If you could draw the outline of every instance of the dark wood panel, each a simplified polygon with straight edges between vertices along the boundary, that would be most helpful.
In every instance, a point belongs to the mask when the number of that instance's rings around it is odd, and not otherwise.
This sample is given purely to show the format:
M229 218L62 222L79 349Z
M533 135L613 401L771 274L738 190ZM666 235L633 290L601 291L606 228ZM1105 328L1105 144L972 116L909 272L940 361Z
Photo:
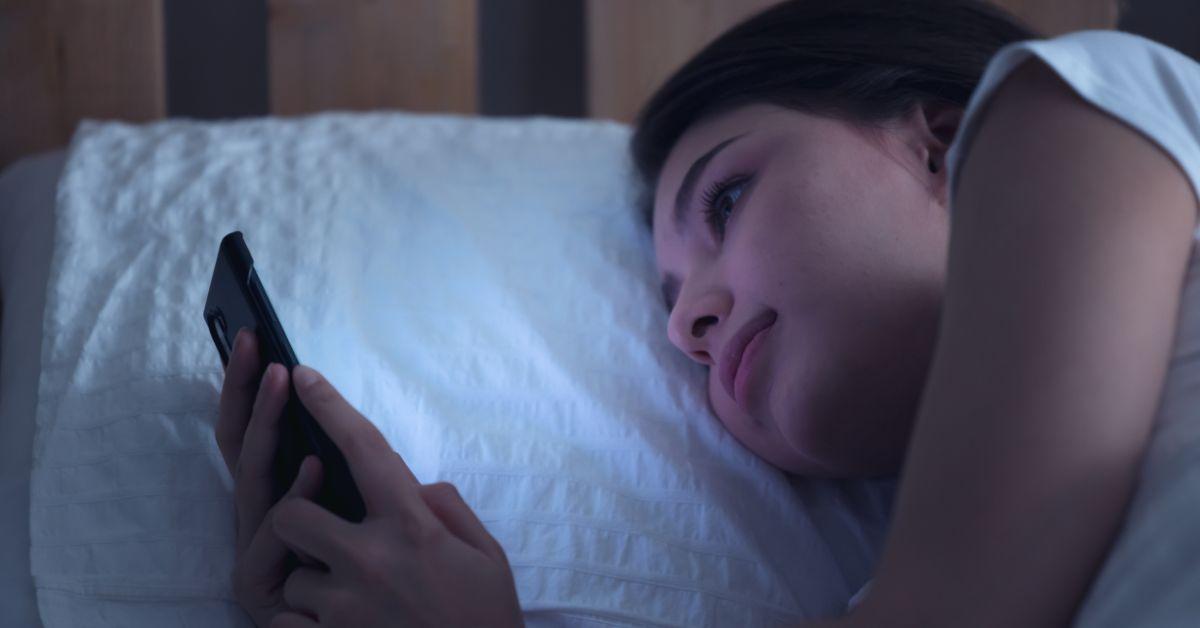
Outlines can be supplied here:
M1120 29L1158 41L1200 61L1200 0L1127 0L1120 21Z
M208 119L266 115L268 111L266 1L262 0L168 0L164 5L167 110L169 116Z
M583 0L479 0L480 113L486 115L520 116L525 115L581 116L585 114L584 19Z

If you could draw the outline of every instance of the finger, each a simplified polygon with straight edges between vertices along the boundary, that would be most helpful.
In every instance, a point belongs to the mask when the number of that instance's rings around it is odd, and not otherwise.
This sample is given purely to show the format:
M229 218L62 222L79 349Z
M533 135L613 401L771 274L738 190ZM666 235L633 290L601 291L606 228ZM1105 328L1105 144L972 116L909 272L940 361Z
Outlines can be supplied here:
M263 518L272 505L274 479L272 470L278 438L278 423L280 415L288 397L287 369L273 362L264 373L253 406L250 421L245 433L242 450L235 464L235 498L239 515L239 534L241 539L248 540L258 528Z
M272 522L276 536L286 545L298 554L303 553L312 557L334 570L345 571L354 567L352 540L358 536L357 525L349 522L307 499L289 499L281 499L276 507Z
M218 445L227 468L232 477L242 446L243 436L251 415L251 410L262 368L256 336L249 328L242 328L238 333L224 375L219 405L219 417L214 431Z
M254 533L250 542L238 559L238 564L242 581L262 587L265 583L279 583L282 579L289 548L275 533L272 522L278 515L277 511L272 511ZM321 486L321 474L316 456L308 456L303 460L296 479L284 499L293 498L314 498Z
M466 502L453 484L444 482L420 486L421 496L432 511L447 529L458 538L492 558L507 563L507 559L503 549L489 532Z
M273 617L268 628L319 628L317 621L302 614L294 612L282 612Z
M432 517L417 493L418 482L408 467L375 426L350 405L330 383L317 372L309 367L298 365L293 374L298 397L345 457L369 513L386 514L398 512L410 512L419 517Z
M284 585L283 596L286 603L291 608L319 618L321 614L320 610L328 607L324 602L333 586L332 576L327 572L312 568L298 567L288 577Z

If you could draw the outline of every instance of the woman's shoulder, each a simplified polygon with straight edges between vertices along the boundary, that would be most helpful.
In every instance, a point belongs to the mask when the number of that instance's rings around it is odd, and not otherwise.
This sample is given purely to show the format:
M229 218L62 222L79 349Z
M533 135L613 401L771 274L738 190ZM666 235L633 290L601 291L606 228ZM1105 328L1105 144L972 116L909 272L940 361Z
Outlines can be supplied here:
M1027 40L1006 45L993 56L967 106L957 135L947 157L951 194L955 189L961 162L965 157L981 119L997 91L1016 74L1051 76L1091 106L1117 119L1146 136L1173 158L1200 196L1200 81L1200 64L1174 49L1135 34L1105 30L1072 32L1049 39ZM1041 63L1025 63L1034 59Z

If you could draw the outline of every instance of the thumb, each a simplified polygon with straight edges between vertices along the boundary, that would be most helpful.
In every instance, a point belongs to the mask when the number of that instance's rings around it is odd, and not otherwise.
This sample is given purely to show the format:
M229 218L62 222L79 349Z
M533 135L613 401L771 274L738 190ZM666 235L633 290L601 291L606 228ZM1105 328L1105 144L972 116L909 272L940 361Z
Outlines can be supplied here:
M320 459L315 455L310 454L303 459L296 477L283 499L293 497L314 498L319 490L323 473Z
M303 459L295 480L285 495L280 501L291 498L303 498L311 500L315 498L322 484L323 468L320 458L310 454ZM320 566L324 564L300 550L294 549L301 563L307 566Z

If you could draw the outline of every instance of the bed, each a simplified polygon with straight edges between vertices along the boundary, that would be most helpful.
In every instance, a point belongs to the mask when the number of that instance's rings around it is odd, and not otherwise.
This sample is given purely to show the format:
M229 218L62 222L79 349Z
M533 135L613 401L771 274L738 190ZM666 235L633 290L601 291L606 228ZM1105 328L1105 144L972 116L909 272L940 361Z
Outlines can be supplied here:
M209 9L265 28L220 28L223 48L257 52L260 67L235 74L252 85L208 122L181 113L206 107L171 72L186 68L197 83L215 80L184 62L181 9L155 0L114 3L12 2L0 7L4 128L0 148L0 321L0 495L7 506L0 518L0 601L7 625L249 625L230 596L232 486L211 436L221 371L198 308L220 234L242 228L299 355L322 370L375 422L424 482L452 480L509 553L529 625L772 625L839 611L867 580L886 528L894 481L838 482L790 479L744 450L722 430L705 406L702 371L671 350L664 337L648 237L636 216L624 148L634 111L661 78L711 36L767 2L674 1L662 2L510 3L428 1L211 3ZM583 40L557 42L584 67L573 99L545 87L517 113L561 115L494 116L517 96L487 91L498 73L515 71L485 54L519 51L512 32L544 35L570 26ZM1107 2L1038 3L1013 1L1007 4L1049 33L1112 24L1116 14ZM540 8L574 24L546 24ZM525 79L546 69L543 50Z

